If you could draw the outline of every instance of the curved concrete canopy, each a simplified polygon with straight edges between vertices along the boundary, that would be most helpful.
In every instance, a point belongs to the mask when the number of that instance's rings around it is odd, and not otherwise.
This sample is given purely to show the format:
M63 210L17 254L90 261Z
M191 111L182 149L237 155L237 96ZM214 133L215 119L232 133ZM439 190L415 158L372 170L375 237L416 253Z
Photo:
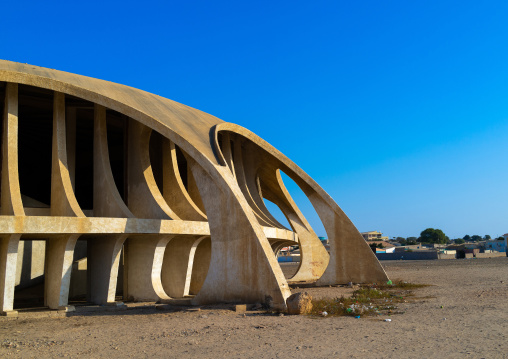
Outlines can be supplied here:
M349 282L371 282L387 280L386 274L360 233L329 195L299 167L269 144L248 130L200 111L156 95L122 85L59 71L0 60L0 82L5 82L5 91L2 143L2 195L0 223L0 305L3 312L11 312L19 239L45 238L47 243L46 302L51 309L66 306L70 279L69 268L77 239L88 241L89 300L100 304L114 301L120 254L124 255L124 298L135 300L158 300L195 294L192 300L195 304L222 302L260 302L271 296L276 306L282 307L291 292L273 253L284 245L299 243L301 251L300 267L291 281L315 281L319 284L333 284ZM51 202L47 211L24 206L19 184L18 161L18 123L29 119L18 118L18 85L43 89L53 97ZM76 112L68 102L69 96L87 101L94 118L81 119L93 127L93 208L84 210L76 200L74 174L76 153L71 140L75 134ZM329 255L284 186L281 170L295 181L309 198L325 226L330 242ZM113 119L124 134L124 171L120 173L112 171L108 143L108 126L112 120L109 109L121 114ZM278 205L292 227L286 230L264 206L264 197ZM161 137L158 155L153 158L151 140L157 132ZM123 192L118 186L118 175L125 177Z

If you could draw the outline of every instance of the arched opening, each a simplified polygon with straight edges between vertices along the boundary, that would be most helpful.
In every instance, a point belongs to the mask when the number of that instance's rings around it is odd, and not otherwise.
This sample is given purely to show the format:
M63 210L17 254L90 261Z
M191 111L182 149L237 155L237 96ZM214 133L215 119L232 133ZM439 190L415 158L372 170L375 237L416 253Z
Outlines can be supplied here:
M301 189L295 181L288 176L285 172L281 170L280 172L283 183L296 205L318 237L318 238L323 239L322 242L323 245L327 244L326 241L326 232L322 222L319 216L315 210L312 204L305 193Z
M206 278L210 266L211 254L211 240L210 236L191 236L181 235L170 240L165 250L161 276L162 285L166 294L173 299L178 300L189 300L198 294Z

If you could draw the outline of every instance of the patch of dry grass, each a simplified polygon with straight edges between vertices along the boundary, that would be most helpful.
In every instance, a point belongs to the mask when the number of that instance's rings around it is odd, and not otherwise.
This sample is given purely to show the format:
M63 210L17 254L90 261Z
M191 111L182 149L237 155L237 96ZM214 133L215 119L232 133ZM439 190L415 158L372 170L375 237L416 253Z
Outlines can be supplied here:
M411 289L426 287L429 285L410 283L401 281L397 281L393 283L375 284L365 285L354 291L351 297L328 298L316 299L312 301L313 307L311 315L328 316L351 316L360 317L372 315L389 314L395 314L401 312L394 312L397 308L395 304L406 301L406 298L413 295Z
M391 282L382 283L380 284L376 283L369 285L370 287L384 290L391 289L414 289L426 287L431 286L428 284L422 284L412 283L400 280L396 280L389 284Z

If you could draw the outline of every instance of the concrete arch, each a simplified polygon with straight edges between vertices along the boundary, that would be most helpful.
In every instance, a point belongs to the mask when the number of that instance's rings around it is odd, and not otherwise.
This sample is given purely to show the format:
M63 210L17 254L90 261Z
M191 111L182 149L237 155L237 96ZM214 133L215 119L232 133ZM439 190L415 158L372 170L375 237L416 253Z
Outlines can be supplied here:
M254 144L251 151L257 148L258 152L254 156L265 159L259 168L266 173L272 173L282 169L299 186L309 199L322 221L330 242L330 261L323 274L317 277L312 275L313 279L318 279L317 284L325 285L349 282L367 282L386 281L388 277L377 259L359 232L346 215L327 193L308 175L299 167L279 151L262 139L250 131L238 125L229 123L216 124L214 137L216 152L220 163L225 166L226 162L218 144L219 133L228 132L241 136ZM313 258L322 258L322 251L314 239L314 245L310 246L310 253ZM310 273L317 268L322 268L322 264L314 264L314 260L307 263L307 268L301 267L299 272L303 269ZM308 278L307 275L300 278ZM283 191L282 186L278 187Z
M276 242L296 243L299 236L308 244L305 255L309 257L302 266L309 274L300 274L300 280L317 280L323 273L327 256L326 251L316 245L313 234L280 182L269 188L266 193L274 195L304 229L285 230L270 214L262 201L262 183L272 182L279 169L284 171L299 184L315 206L332 241L332 253L329 265L320 281L327 283L349 280L360 281L374 281L386 277L373 255L366 253L356 237L356 230L332 199L299 168L263 140L241 127L224 122L214 116L153 94L114 83L48 69L0 60L0 93L5 87L2 145L3 149L2 166L0 233L1 242L0 263L8 263L0 268L1 312L12 312L12 273L20 234L36 238L50 238L55 263L47 273L51 278L51 295L46 296L48 305L53 308L65 306L67 302L65 287L68 277L56 278L69 269L69 260L78 237L87 239L90 283L88 297L92 302L103 304L114 302L120 257L124 243L131 248L126 270L132 296L139 299L165 299L171 296L165 286L163 257L171 256L178 238L184 238L182 245L192 258L199 258L210 263L206 270L187 259L184 268L186 278L196 278L196 286L188 282L170 289L179 295L196 293L192 300L195 304L223 302L260 302L270 295L275 306L283 308L290 291L270 245ZM17 148L18 86L27 86L53 93L53 128L51 210L25 211L19 186ZM82 164L65 158L72 149L66 148L66 97L93 105L93 211L82 210L76 200L73 177L69 172ZM116 186L109 153L107 121L108 111L120 114L120 126L127 130L124 139L124 176L128 196L124 199ZM162 191L156 183L148 152L150 134L154 130L164 138L163 150ZM241 147L234 149L243 140L255 144L250 147L261 157L257 162L246 161ZM182 150L187 164L187 174L179 174L175 146ZM357 269L353 268L349 259L340 257L344 250L356 256ZM221 130L225 139L224 155L218 145L218 134ZM200 247L199 242L187 243L185 238L207 238ZM148 268L140 278L135 278L136 268ZM184 188L180 175L186 175L188 188Z

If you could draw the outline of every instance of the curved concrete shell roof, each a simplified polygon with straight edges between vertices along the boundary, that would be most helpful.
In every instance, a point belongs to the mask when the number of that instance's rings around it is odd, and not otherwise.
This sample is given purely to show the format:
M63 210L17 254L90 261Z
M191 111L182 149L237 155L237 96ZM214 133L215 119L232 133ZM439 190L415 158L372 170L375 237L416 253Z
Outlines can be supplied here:
M88 245L89 300L100 305L115 300L120 252L124 254L124 298L153 301L191 296L194 304L214 303L223 301L253 303L270 298L275 306L283 308L290 293L287 282L274 254L286 245L299 245L301 254L298 270L289 280L295 282L314 282L325 285L353 282L374 282L387 280L386 274L360 233L332 198L306 173L271 145L243 127L223 121L209 114L147 92L110 82L24 64L0 60L0 93L4 93L2 145L2 169L0 221L0 263L7 263L0 270L0 312L12 311L19 241L40 238L46 240L47 250L40 253L47 261L45 301L51 309L67 305L73 253L78 240ZM18 120L19 108L31 106L25 102L18 103L19 88L26 93L28 86L46 90L30 94L50 109L53 122L40 135L52 133L45 143L53 143L42 150L51 160L50 202L46 208L30 208L29 203L42 203L37 199L28 201L20 186L19 168L27 168L25 156L18 160L18 150L26 154L18 137L26 135L18 131L19 124L36 120L33 109ZM86 101L88 116L79 120L87 123L93 155L93 172L90 166L80 173L94 172L88 188L93 194L93 207L85 209L76 194L81 186L75 182L75 167L87 166L76 159L79 151L73 143L76 131L76 108L71 108L75 98ZM281 175L282 171L295 181L309 199L324 225L330 242L329 251L325 248L285 187ZM114 121L123 140L123 153L115 153L123 165L113 170L110 162L108 121ZM285 215L291 228L282 226L265 206L265 199L275 203ZM158 138L158 145L152 146L151 138ZM109 108L122 116L112 115Z
M124 85L61 71L31 65L2 60L0 60L0 80L39 87L61 92L82 98L144 121L146 125L160 132L170 131L175 134L175 142L186 150L190 150L183 143L179 143L178 139L183 138L209 160L216 164L218 164L210 144L210 129L215 125L224 122L216 117L201 111L157 95Z

